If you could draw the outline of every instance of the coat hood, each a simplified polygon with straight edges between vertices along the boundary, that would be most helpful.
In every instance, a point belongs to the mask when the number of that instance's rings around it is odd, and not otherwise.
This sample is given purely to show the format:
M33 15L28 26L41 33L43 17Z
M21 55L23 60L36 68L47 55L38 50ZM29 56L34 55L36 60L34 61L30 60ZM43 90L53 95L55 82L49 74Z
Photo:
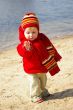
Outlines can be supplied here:
M19 33L19 38L20 42L23 42L27 40L24 35L24 31L22 27L20 25L19 27L19 31L18 29ZM40 39L41 35L41 33L39 33L37 39L37 40ZM31 40L31 42L32 42L32 41Z
M25 36L24 35L24 31L22 27L20 25L19 27L19 31L18 29L19 33L19 38L20 42L22 42L26 40Z

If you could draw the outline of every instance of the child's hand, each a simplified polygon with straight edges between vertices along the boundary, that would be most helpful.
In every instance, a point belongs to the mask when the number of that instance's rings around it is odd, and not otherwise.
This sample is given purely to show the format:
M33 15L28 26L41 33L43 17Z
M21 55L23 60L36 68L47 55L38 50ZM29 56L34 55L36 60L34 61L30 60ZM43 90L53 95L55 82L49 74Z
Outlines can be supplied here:
M24 44L24 48L25 46L26 50L31 50L31 45L29 41L25 41Z

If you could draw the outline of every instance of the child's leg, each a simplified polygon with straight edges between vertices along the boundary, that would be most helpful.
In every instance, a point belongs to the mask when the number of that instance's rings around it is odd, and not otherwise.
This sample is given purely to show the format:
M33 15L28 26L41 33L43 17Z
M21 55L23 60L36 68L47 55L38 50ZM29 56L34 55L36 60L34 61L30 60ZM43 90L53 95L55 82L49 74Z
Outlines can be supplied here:
M30 74L29 76L28 74L28 78L30 87L30 96L32 101L35 102L42 102L43 100L41 96L42 90L41 89L39 77L38 78L37 74Z
M40 86L42 91L44 91L44 90L46 86L47 78L46 73L39 73L37 74L40 80Z
M41 73L43 74L39 73L38 75L40 79L40 82L42 93L41 95L44 97L48 97L50 95L47 89L46 90L46 86L47 78L46 73Z

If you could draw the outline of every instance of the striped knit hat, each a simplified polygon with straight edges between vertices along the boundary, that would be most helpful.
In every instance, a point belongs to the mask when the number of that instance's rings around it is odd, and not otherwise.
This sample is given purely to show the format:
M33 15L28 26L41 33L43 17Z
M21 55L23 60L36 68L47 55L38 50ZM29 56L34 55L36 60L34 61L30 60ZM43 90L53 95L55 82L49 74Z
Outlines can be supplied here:
M39 31L39 23L38 19L35 14L36 13L29 13L25 14L21 22L21 27L24 29L28 27L36 27Z

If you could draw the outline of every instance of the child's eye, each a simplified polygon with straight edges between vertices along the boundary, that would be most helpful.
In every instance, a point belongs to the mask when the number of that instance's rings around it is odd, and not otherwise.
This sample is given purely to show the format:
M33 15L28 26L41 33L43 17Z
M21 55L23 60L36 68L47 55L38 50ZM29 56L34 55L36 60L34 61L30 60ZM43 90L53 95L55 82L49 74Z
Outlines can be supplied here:
M34 31L33 34L35 33Z
M27 32L27 34L30 34L30 32Z

